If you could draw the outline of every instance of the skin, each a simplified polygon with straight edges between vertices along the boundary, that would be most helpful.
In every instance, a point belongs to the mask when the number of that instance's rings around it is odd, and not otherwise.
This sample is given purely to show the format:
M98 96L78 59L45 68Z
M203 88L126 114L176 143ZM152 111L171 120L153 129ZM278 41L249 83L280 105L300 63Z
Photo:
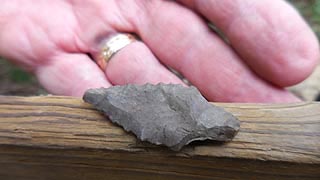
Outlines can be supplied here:
M3 0L0 7L0 55L7 58L36 75L42 85L52 94L75 96L82 96L86 89L131 83L141 84L162 82L183 84L183 82L166 68L167 65L180 72L205 95L208 100L212 101L235 102L289 102L300 101L295 97L283 88L302 81L311 74L317 64L319 56L319 47L316 36L296 11L283 0L184 0L176 1L154 0L110 0L106 1L92 0L88 1L66 0L58 0L54 1L38 0L21 1L15 0ZM130 44L117 53L107 65L106 69L102 70L95 64L94 60L97 56L105 39L116 32L128 32L137 34L143 41ZM229 44L222 40L207 25L202 16L218 27L228 39Z

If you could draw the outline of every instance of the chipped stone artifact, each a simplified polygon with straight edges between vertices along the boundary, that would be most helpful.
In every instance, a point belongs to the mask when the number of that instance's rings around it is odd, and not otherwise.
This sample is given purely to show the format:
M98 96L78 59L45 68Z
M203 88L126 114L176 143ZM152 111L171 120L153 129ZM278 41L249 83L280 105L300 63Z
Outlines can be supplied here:
M147 84L143 85L133 85L115 86L108 88L91 89L86 92L83 99L105 114L113 122L121 126L127 131L133 132L140 140L150 142L159 145L165 145L174 150L179 150L185 145L197 140L205 140L230 141L236 134L240 127L240 122L230 113L226 112L223 108L210 104L206 100L195 87L185 87L181 85L165 84L161 83L156 85Z

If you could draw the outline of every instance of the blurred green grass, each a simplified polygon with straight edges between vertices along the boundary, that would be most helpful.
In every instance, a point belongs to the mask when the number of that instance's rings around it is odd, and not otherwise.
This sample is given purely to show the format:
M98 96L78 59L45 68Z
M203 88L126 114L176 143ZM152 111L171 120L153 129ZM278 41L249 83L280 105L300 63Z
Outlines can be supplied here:
M13 95L37 95L45 92L40 87L35 77L0 57L0 94ZM295 6L300 12L310 25L315 32L319 39L320 35L320 0L287 0Z
M34 95L47 94L45 90L43 90L37 81L35 77L31 74L12 64L5 60L0 58L0 95L16 95L23 96Z
M3 64L2 65L6 66L7 70L6 71L6 75L8 79L14 83L31 83L33 80L32 74L29 73L23 70L17 66L14 65L9 63L8 61L3 60Z
M287 0L290 2L297 8L302 15L307 21L315 32L317 35L319 39L320 37L320 0Z

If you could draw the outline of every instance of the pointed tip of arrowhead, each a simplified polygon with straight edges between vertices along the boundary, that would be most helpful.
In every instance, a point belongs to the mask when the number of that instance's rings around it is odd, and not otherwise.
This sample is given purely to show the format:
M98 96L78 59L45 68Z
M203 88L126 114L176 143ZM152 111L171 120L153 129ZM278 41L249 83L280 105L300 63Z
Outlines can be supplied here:
M105 89L107 88L99 88L97 89L88 89L83 96L83 100L88 103L92 104L96 104L94 103L99 99L103 98L105 93Z

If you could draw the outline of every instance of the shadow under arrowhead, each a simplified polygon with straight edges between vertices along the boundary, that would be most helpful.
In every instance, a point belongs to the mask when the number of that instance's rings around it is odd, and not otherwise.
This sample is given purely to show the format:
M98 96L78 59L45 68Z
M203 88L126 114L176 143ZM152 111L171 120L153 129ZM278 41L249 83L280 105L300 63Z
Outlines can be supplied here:
M223 108L215 106L207 102L206 100L195 87L184 87L180 85L166 84L161 83L156 85L147 84L143 85L135 85L115 86L108 88L91 89L86 92L83 98L85 101L93 105L99 110L106 114L112 122L116 123L123 127L126 131L131 131L141 140L150 142L158 145L162 144L167 146L174 150L179 150L185 145L197 140L205 140L230 141L236 134L240 127L240 122L230 113L226 112Z

